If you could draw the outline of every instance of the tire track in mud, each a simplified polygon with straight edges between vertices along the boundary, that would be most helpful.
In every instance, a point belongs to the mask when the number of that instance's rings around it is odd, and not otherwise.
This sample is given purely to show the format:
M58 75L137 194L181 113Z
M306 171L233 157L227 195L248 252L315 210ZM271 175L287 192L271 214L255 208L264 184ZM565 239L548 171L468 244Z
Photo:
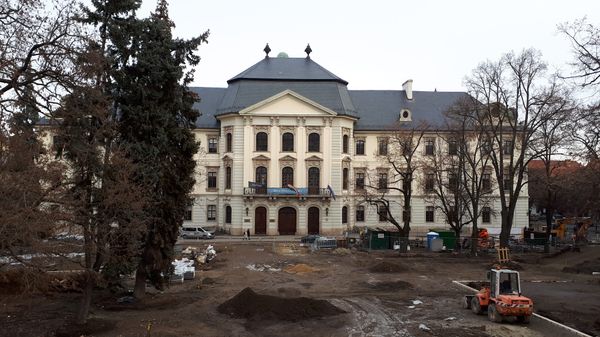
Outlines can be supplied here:
M375 297L365 298L351 297L353 298L334 299L330 300L333 304L352 314L352 325L346 328L349 337L365 337L386 336L407 337L412 335L404 328L404 322L401 315L396 311L385 306L380 299Z

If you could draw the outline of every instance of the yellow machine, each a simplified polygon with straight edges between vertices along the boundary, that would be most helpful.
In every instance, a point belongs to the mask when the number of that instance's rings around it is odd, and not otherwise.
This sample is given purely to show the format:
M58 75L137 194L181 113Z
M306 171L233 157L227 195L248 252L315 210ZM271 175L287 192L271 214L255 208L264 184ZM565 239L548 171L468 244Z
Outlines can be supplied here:
M556 220L556 222L552 230L552 234L556 236L559 240L572 239L566 237L567 232L567 228L570 224L574 226L573 233L573 239L576 241L580 241L585 240L589 228L592 224L591 218L587 217L570 217Z

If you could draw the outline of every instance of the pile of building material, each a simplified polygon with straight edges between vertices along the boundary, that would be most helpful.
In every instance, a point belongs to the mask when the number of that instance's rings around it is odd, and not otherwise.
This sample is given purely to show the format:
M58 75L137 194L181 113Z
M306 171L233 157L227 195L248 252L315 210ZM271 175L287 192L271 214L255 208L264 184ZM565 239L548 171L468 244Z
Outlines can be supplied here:
M184 280L191 280L195 278L195 270L194 261L184 257L185 258L179 259L175 259L172 263L174 269L173 273L171 277L171 283L183 283Z

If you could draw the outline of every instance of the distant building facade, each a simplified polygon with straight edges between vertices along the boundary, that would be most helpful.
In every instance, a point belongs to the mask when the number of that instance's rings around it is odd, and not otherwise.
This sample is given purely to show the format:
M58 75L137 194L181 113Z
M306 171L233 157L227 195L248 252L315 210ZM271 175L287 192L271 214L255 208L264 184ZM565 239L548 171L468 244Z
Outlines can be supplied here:
M443 112L466 94L461 92L412 91L412 80L405 82L402 90L348 90L346 81L328 71L310 58L267 57L229 80L227 88L192 87L202 100L196 106L202 115L196 122L195 134L202 147L197 157L197 182L191 196L184 224L198 224L223 228L233 234L241 234L248 228L253 235L303 234L312 233L337 235L354 226L390 227L389 223L380 217L375 208L364 202L363 186L368 173L393 174L382 159L386 154L384 143L399 121L425 120L437 123L443 120ZM445 217L428 202L422 187L414 181L410 226L418 232L425 232L429 228L447 226ZM528 219L528 195L524 189L518 202L515 217L515 226L526 226ZM480 227L500 228L499 202L495 202L496 212L489 212L480 219ZM397 218L401 219L402 209L391 209ZM401 200L401 195L390 193L391 197ZM419 155L426 155L423 141L423 151L418 151ZM436 140L433 133L426 138Z

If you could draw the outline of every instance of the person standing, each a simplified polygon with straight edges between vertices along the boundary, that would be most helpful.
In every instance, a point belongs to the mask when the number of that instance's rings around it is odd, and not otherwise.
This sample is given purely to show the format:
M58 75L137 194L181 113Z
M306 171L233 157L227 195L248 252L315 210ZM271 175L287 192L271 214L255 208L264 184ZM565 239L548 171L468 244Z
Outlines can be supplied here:
M246 234L248 240L250 240L250 231L251 230L247 229Z
M243 236L244 234L243 239L244 240L249 240L248 233L248 232L249 231L245 230Z

